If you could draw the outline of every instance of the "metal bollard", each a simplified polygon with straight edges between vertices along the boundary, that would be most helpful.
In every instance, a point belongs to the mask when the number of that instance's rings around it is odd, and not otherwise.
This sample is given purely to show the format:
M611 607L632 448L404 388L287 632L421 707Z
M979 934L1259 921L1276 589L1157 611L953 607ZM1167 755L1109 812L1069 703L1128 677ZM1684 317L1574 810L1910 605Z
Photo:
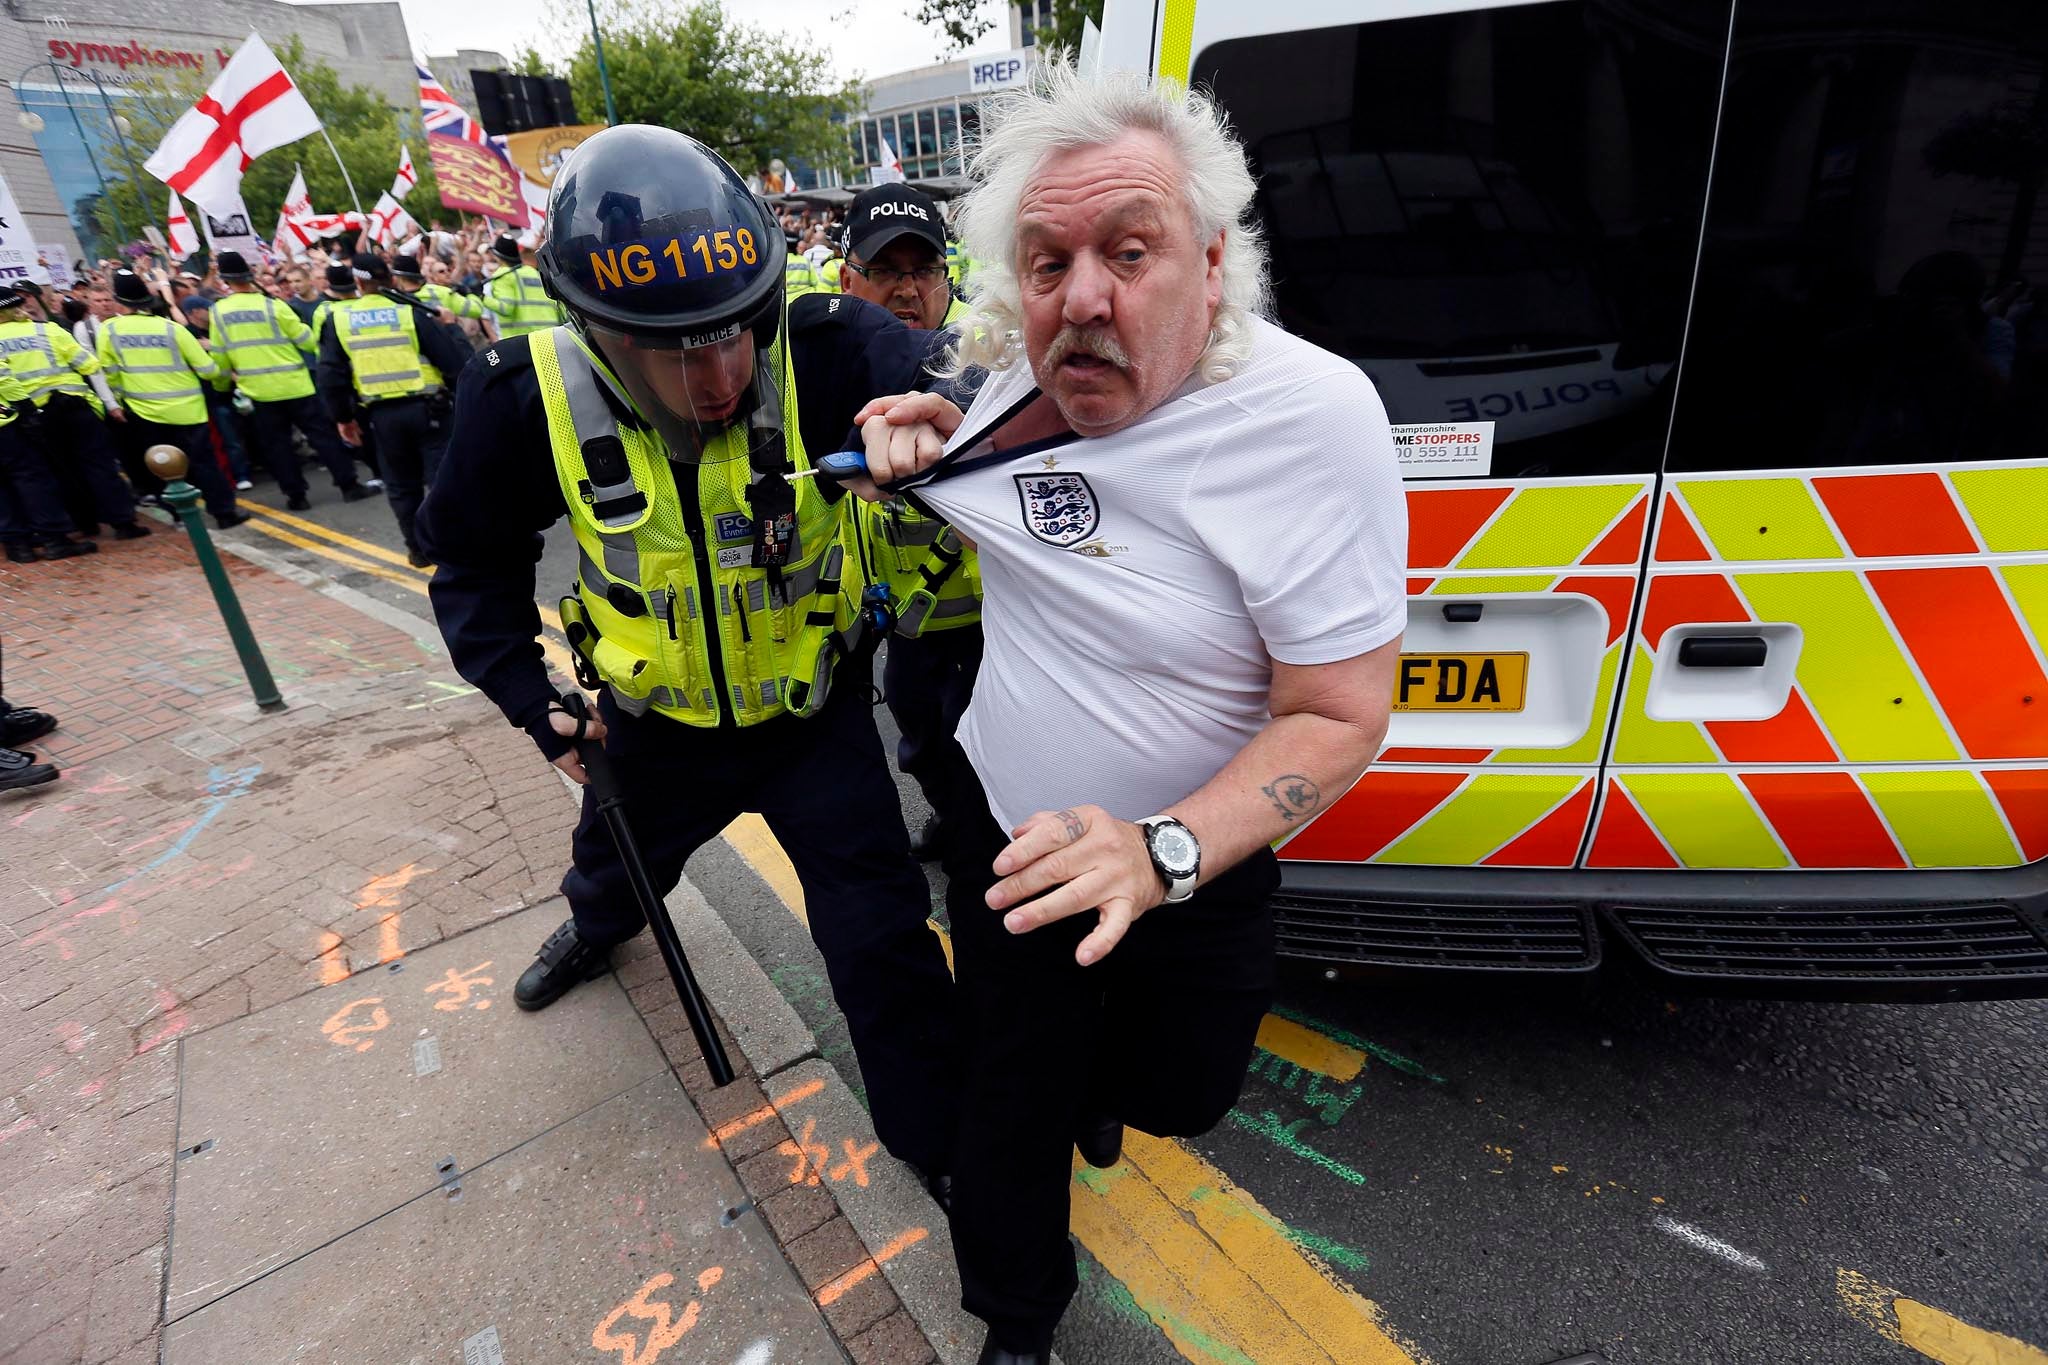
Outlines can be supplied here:
M257 706L264 711L274 711L286 708L205 525L200 507L201 493L183 479L188 469L187 455L176 446L160 444L150 447L143 459L150 470L166 483L164 495L183 524L212 591L216 604L248 679Z

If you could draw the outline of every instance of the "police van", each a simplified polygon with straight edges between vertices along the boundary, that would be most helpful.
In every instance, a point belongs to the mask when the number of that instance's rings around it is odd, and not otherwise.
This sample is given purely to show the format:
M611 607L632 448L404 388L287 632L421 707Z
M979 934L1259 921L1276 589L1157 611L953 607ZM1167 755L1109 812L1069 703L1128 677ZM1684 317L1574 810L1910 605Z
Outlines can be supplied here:
M1282 323L1370 374L1395 424L1410 513L1409 620L1388 747L1356 788L1283 846L1282 952L1338 965L1581 974L1622 956L1707 991L1858 999L2048 995L2048 7L2037 0L1294 0L1112 0L1083 60L1213 89L1252 155Z

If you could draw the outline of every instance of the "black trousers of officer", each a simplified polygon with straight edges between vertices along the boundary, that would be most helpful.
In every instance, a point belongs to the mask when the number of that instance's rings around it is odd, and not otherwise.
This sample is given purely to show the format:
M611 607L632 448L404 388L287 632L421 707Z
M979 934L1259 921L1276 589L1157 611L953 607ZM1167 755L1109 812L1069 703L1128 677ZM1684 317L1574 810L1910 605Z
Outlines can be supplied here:
M334 424L316 395L303 395L295 398L254 401L249 421L259 457L287 497L305 496L309 488L291 437L294 427L303 435L340 490L356 488L358 480L352 455L340 440Z
M0 544L10 548L60 544L67 540L73 524L65 509L61 492L44 453L27 426L35 419L24 415L0 429Z
M132 523L136 518L134 495L121 476L117 452L104 420L85 399L66 394L54 394L40 410L41 420L38 438L63 493L65 505L77 530L91 535L100 523L116 526Z
M153 445L171 444L185 453L189 466L184 478L201 492L206 511L218 518L236 511L235 489L216 459L209 425L204 422L192 424L167 424L140 418L131 410L124 424L125 434L138 459Z
M628 815L655 892L665 895L678 882L688 857L743 812L759 812L791 859L805 895L811 934L824 958L836 1001L847 1022L879 1136L892 1155L932 1172L948 1166L957 1085L951 981L939 942L927 926L930 887L909 853L908 839L865 687L855 677L865 672L846 664L830 698L816 715L801 719L785 716L750 727L701 729L652 713L636 719L622 715L603 692L598 705L608 731L605 743L627 798ZM587 792L573 840L573 865L562 881L581 939L608 946L637 935L644 922L603 818Z
M1267 848L1204 884L1190 901L1148 911L1108 956L1083 968L1073 954L1098 919L1089 912L1013 935L983 897L996 880L991 864L1010 839L990 813L979 780L955 742L934 774L949 828L944 854L964 1050L951 1231L967 1310L989 1322L994 1342L1017 1353L1046 1349L1078 1283L1068 1228L1073 1141L1084 1120L1105 1116L1157 1136L1193 1136L1214 1127L1236 1102L1276 982L1270 897L1279 882L1277 861Z
M449 430L445 420L436 418L428 398L420 395L381 400L368 405L367 422L374 434L375 446L387 496L407 547L415 548L414 520L446 448Z
M891 636L886 646L882 685L890 712L898 727L897 763L900 770L917 781L943 824L945 815L928 778L945 753L970 702L983 651L983 632L977 623L911 637Z

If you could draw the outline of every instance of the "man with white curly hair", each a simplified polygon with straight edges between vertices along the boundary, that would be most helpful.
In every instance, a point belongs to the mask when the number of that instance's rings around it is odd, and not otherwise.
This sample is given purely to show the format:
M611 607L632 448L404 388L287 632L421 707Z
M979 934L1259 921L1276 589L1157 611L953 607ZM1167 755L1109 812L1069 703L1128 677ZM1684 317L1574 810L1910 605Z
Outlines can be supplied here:
M1206 96L1121 74L1091 82L1051 65L1034 90L987 110L960 222L966 250L981 263L954 365L991 371L965 414L936 393L877 399L860 416L871 475L855 491L906 490L981 549L987 656L943 786L952 838L944 859L967 1049L951 1211L965 1306L990 1324L984 1363L1044 1361L1077 1280L1067 1230L1070 1147L1099 1167L1118 1161L1125 1125L1159 1136L1203 1133L1233 1105L1275 984L1269 896L1279 881L1272 844L1300 828L1362 775L1385 735L1404 612L1404 503L1385 409L1358 368L1282 331L1263 317L1267 286L1245 155Z

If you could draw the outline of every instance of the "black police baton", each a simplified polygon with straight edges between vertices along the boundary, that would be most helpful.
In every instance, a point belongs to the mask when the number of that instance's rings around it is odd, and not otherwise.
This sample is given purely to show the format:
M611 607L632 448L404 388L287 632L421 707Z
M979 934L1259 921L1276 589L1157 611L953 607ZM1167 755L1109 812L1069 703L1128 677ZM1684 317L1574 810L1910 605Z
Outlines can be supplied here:
M654 936L715 1085L724 1086L734 1080L734 1072L661 898L654 892L629 824L622 792L601 741L583 740L574 745L586 772L591 793L610 830L634 894ZM569 716L588 721L591 713L583 694L573 691L563 695L562 704Z

